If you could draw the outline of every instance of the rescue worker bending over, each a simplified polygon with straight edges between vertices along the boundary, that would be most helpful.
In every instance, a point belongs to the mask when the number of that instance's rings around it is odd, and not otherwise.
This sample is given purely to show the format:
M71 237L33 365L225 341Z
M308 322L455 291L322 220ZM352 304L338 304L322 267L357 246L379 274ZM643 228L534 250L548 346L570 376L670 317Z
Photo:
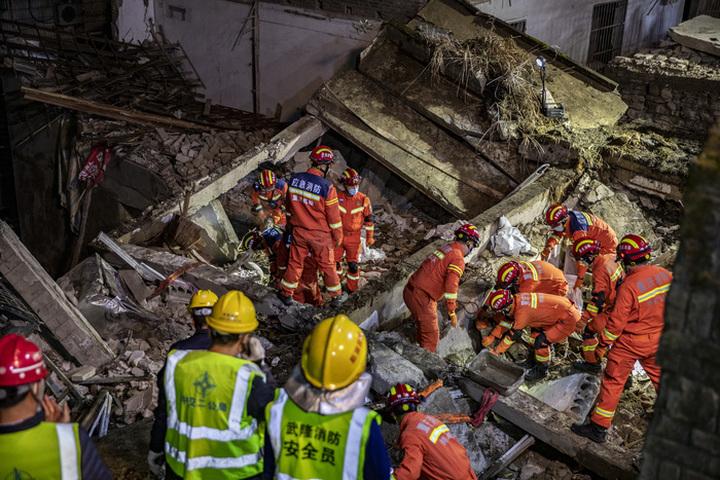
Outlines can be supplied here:
M287 222L284 205L288 189L288 186L284 179L277 179L276 175L273 171L265 169L260 171L257 181L253 185L253 191L251 195L252 206L252 210L258 217L258 223L261 227L265 226L267 220L271 219L273 224L285 228Z
M498 269L495 289L506 289L513 293L543 293L560 296L566 296L568 292L568 284L563 272L548 262L539 260L530 262L519 261L511 261L504 264ZM507 324L503 325L504 315L498 315L494 318L488 314L488 307L486 306L478 312L478 318L476 322L476 328L480 330L491 327L491 320L495 328L486 336L482 340L483 346L488 347L501 338L505 331L511 326Z
M604 443L627 379L634 367L635 362L639 362L658 391L661 371L655 359L664 325L665 300L672 281L672 274L664 268L650 264L652 249L649 243L642 236L631 234L623 237L617 249L617 256L626 269L626 277L618 288L615 303L607 318L607 322L599 337L599 344L596 350L597 358L602 358L609 349L608 358L596 404L587 424L571 426L572 432L598 443Z
M464 258L475 248L480 244L480 237L476 227L470 224L464 224L454 232L456 240L437 249L423 262L419 268L410 278L403 292L404 301L411 313L416 326L418 343L427 350L435 353L439 340L439 329L437 313L437 303L441 298L445 299L449 319L453 327L457 326L457 319L456 312L459 283L465 268Z
M413 387L407 384L397 384L391 388L386 402L388 409L400 425L398 445L404 452L402 463L394 470L393 478L397 480L446 480L450 479L461 480L473 480L477 478L472 468L465 449L452 434L447 426L434 417L415 411L421 400Z
M174 343L169 350L207 350L211 345L210 333L205 318L210 315L213 307L218 299L217 295L209 290L199 290L191 298L188 309L193 321L195 331L192 336ZM152 428L148 456L148 464L152 473L159 477L163 476L165 461L164 446L167 424L167 413L166 396L164 386L164 367L158 373L157 377L158 399L157 405L154 411L154 420Z
M366 233L366 243L369 247L374 244L374 223L370 198L358 190L361 178L357 171L348 167L343 173L342 180L344 189L338 192L338 198L343 227L343 242L336 251L337 274L342 277L343 273L342 263L343 257L347 263L346 287L349 292L356 292L359 286L360 275L359 258L361 250L361 232L364 225Z
M607 314L612 308L615 301L617 288L623 280L624 276L623 268L616 260L616 254L600 254L601 249L598 241L587 238L582 238L575 241L573 248L573 254L576 259L589 267L592 274L592 299L586 303L577 331L582 334L583 339L582 350L584 361L574 363L576 369L590 373L600 373L602 364L596 354L596 350L598 343L597 335L604 330L607 319Z
M164 374L164 386L167 397L167 429L165 441L165 456L168 467L167 478L260 478L263 471L262 449L264 444L264 408L273 399L273 388L266 383L266 376L255 362L264 360L264 351L258 339L252 335L258 326L254 305L241 291L229 291L218 300L207 319L212 343L208 351L190 350L174 350L169 353Z
M618 243L616 234L612 228L602 220L591 214L574 210L570 211L563 204L550 204L545 212L545 220L552 230L541 256L541 260L547 260L553 249L564 239L568 239L573 242L579 238L585 237L597 240L600 244L602 254L614 254ZM577 262L577 279L574 288L581 288L587 268Z
M566 339L575 329L581 314L568 298L554 295L534 293L519 293L513 296L508 290L494 290L488 297L486 303L492 311L504 314L509 327L496 349L490 351L496 354L501 354L508 350L515 342L521 339L533 350L534 354L529 356L525 367L532 367L524 377L531 382L546 377L551 359L552 345ZM530 336L523 333L526 328L530 328Z
M287 197L287 207L290 214L290 224L292 228L292 239L288 269L281 283L280 299L287 305L291 305L294 291L298 288L304 267L304 259L311 254L315 259L323 276L325 287L333 301L333 306L337 307L343 299L340 281L335 266L335 248L341 246L343 239L342 224L335 187L325 178L334 158L332 150L326 146L318 146L313 149L310 155L312 166L307 172L299 173L292 176Z
M17 334L9 334L0 338L0 479L108 479L113 477L104 464L88 434L76 423L70 423L70 413L67 404L61 409L54 400L44 394L45 382L48 372L44 364L42 352L34 343Z
M275 399L266 409L267 436L269 440L265 450L265 466L267 478L303 480L388 480L392 470L379 425L381 416L363 406L373 379L366 371L367 343L363 331L344 314L319 322L304 342L300 367L295 368L283 389L278 390Z

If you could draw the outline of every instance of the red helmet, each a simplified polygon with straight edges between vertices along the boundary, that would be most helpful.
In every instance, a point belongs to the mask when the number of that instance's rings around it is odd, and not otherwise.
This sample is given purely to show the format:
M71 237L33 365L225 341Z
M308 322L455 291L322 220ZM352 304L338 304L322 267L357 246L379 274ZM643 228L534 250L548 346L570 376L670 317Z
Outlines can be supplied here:
M351 168L347 168L342 175L342 183L347 186L356 186L360 184L361 178L359 174L355 169Z
M49 374L45 366L41 350L32 342L21 336L16 334L8 334L0 339L0 387L15 387L35 383L45 378Z
M420 398L414 388L408 384L402 384L398 383L390 389L386 402L387 407L392 410L399 409L406 411L414 410L414 406L421 402Z
M632 234L628 234L623 237L619 243L616 250L618 260L622 260L626 264L633 264L644 261L650 260L651 255L653 250L649 242L640 235Z
M480 242L480 235L477 229L474 225L467 223L459 227L454 233L456 240L465 242L468 241L472 241L475 247L479 246Z
M485 305L491 309L499 312L512 305L514 301L513 296L509 290L502 289L498 289L491 292L488 296L486 300Z
M522 273L523 271L521 266L518 262L514 261L510 261L502 265L498 270L496 283L499 288L506 288L515 283Z
M591 238L585 237L577 239L574 243L572 251L574 257L579 260L585 258L597 255L601 252L601 247L600 242Z
M334 159L334 154L332 149L327 146L321 145L314 148L310 154L310 158L313 165L329 165L333 163Z
M545 221L548 225L552 226L556 226L563 222L568 216L568 209L562 204L554 203L549 205L545 211Z
M260 172L258 178L258 184L262 189L269 190L275 187L277 179L275 174L272 170L265 169Z

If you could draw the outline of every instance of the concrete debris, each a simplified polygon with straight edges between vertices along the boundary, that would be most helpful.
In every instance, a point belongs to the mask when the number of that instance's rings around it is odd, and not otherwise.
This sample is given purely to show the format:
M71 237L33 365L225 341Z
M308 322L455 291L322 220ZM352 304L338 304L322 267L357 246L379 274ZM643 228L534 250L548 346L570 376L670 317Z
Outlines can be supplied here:
M81 366L71 371L68 375L73 382L78 382L89 379L95 375L97 371L95 367L91 366Z
M720 19L706 15L699 15L676 26L670 29L669 34L672 39L681 44L687 47L717 56L720 56Z
M446 334L442 336L437 347L437 351L438 355L450 363L460 366L464 366L468 364L471 359L475 356L475 352L472 341L466 328L460 326L456 327L450 327Z
M442 387L429 395L425 400L418 408L419 411L430 414L460 413L460 408L447 387Z
M430 352L413 342L403 338L398 332L381 332L374 338L391 348L400 355L409 360L419 368L428 379L434 380L443 377L448 371L450 367L443 358L436 353Z
M372 390L380 395L385 395L394 384L399 383L407 383L412 385L419 390L423 388L428 384L428 380L420 369L408 360L380 342L369 340L369 370L373 377Z
M546 383L545 382L529 387L522 386L521 389L546 404L560 411L572 414L580 421L587 416L594 403L596 397L599 392L600 380L597 376L579 373L560 378Z

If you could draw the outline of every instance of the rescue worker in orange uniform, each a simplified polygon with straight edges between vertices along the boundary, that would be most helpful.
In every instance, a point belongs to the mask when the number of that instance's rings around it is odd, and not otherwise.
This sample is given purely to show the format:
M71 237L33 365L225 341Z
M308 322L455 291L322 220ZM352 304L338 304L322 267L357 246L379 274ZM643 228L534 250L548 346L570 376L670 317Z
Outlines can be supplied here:
M403 292L404 301L409 310L416 325L418 343L427 350L435 353L439 339L439 329L437 313L437 303L440 299L445 298L449 320L454 328L457 324L456 312L459 283L465 268L464 258L475 248L480 245L480 237L476 227L470 224L464 224L454 232L455 241L445 245L433 252L410 278Z
M434 417L417 411L417 406L421 401L415 389L407 384L397 384L391 388L386 401L387 407L400 425L398 445L404 454L401 464L394 470L392 479L401 480L446 480L450 479L461 480L473 480L477 478L471 466L466 450L452 434L447 426Z
M568 284L563 272L548 262L539 260L534 262L511 261L502 265L498 270L495 289L508 289L512 293L544 293L561 296L566 296L568 292ZM480 312L475 326L479 330L491 327L490 321L494 320L495 328L486 336L482 340L483 346L488 347L501 337L510 326L505 320L503 315L496 315L494 319L487 314L487 308L483 308Z
M347 264L346 287L349 292L354 292L358 289L360 276L359 257L361 250L361 232L364 225L366 233L366 243L369 247L374 244L374 223L370 198L358 190L361 178L357 171L348 167L343 173L342 180L344 189L338 192L339 209L341 213L343 228L343 240L342 245L336 249L336 259L338 275L343 276L342 261L344 257Z
M494 290L487 298L486 303L492 311L502 313L506 316L507 324L511 326L504 335L497 348L490 350L496 354L502 354L516 342L521 339L533 349L534 355L528 357L526 367L533 366L526 374L525 379L532 381L546 377L551 359L551 345L565 340L575 329L581 315L575 306L567 297L538 293L519 293L514 295L508 290ZM523 329L530 328L530 335L523 335Z
M289 259L289 251L290 239L289 235L276 225L265 229L259 236L253 246L258 245L268 256L270 263L270 272L276 285L279 286L286 272ZM321 307L323 301L318 279L318 265L312 255L308 255L305 259L299 287L293 292L293 299L298 302Z
M605 327L607 319L607 312L611 310L615 300L617 288L624 278L624 271L622 267L616 260L616 254L600 254L601 248L598 241L588 238L580 238L573 244L573 254L576 259L589 267L592 274L592 299L587 302L577 329L578 333L582 333L583 341L582 347L584 361L575 363L574 368L590 373L599 373L601 369L601 363L595 353L598 343L597 334L601 333Z
M616 233L607 223L595 216L585 212L569 210L564 205L556 203L549 205L545 212L545 221L551 227L552 231L541 254L541 259L546 261L554 248L564 239L574 241L580 238L585 237L597 240L600 244L602 254L614 254L618 243ZM574 288L581 288L587 268L579 262L576 264L578 276Z
M264 226L268 218L271 219L275 225L285 228L287 222L284 204L288 189L287 183L282 179L278 179L273 171L266 169L259 172L257 181L253 185L253 191L251 197L252 205L252 210L258 217L259 225Z
M314 257L323 276L325 287L332 300L333 306L337 307L343 299L340 281L335 268L335 249L341 245L343 240L342 222L335 187L326 177L329 169L334 160L333 150L326 146L318 146L313 149L310 155L312 166L305 172L295 174L291 177L286 203L290 218L292 240L290 248L290 255L287 270L281 282L280 298L287 306L293 303L292 297L299 284L304 268L304 259L310 255Z
M672 273L661 267L649 264L652 254L652 246L639 235L630 234L623 237L618 246L617 254L626 271L626 276L617 290L615 303L608 316L606 325L599 336L599 344L596 350L597 358L602 358L609 349L607 363L595 407L587 424L571 426L572 432L598 443L605 441L627 379L633 370L635 362L639 362L658 391L661 371L656 359L660 339L664 325L665 300L672 281Z

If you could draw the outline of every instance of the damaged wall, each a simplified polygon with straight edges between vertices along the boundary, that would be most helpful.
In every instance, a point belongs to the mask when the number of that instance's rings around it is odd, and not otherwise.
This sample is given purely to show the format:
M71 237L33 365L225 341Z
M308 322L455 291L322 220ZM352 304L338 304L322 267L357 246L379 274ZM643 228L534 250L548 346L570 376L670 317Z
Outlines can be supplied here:
M481 11L488 13L508 22L526 21L526 33L556 47L576 61L583 63L587 60L594 5L609 3L604 0L587 1L579 2L575 0L546 0L541 2L534 0L515 0L511 2L504 0L471 0ZM653 0L628 0L622 49L622 53L635 51L664 38L669 28L678 24L682 20L683 0L672 3Z
M667 301L665 324L658 360L663 370L660 391L646 444L641 478L671 480L683 478L707 479L720 477L720 365L720 314L718 308L718 283L716 279L720 276L720 259L708 244L707 239L716 237L720 222L720 218L716 213L720 207L720 126L716 128L691 174L685 199L685 215L680 233L682 241L674 272L674 279Z
M320 13L261 3L259 10L258 68L260 113L270 116L278 114L283 121L296 118L311 95L338 71L353 64L359 51L367 45L377 32L378 23L325 16ZM120 5L117 26L119 37L129 41L141 41L148 36L149 21L158 26L170 41L180 42L205 85L207 97L215 103L253 111L252 75L253 63L252 34L252 18L248 18L251 8L250 4L219 0L209 0L200 7L191 0L154 0L144 7L136 2L124 2Z

